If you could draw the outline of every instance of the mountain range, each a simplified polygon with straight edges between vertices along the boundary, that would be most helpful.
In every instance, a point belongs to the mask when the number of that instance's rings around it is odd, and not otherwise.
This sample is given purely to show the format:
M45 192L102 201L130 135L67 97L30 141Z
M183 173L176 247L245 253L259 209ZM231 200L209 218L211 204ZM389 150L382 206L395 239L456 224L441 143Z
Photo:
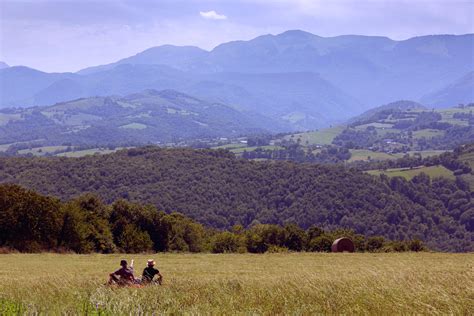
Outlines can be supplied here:
M385 37L347 35L334 37L321 37L307 32L295 30L276 35L264 35L249 41L236 41L222 44L210 51L190 46L181 47L168 45L151 48L135 55L110 64L87 68L75 73L47 73L21 66L0 69L0 107L25 107L35 105L48 105L69 100L94 96L126 95L149 89L165 90L172 89L191 95L210 103L224 103L240 111L251 111L277 123L285 130L312 129L343 121L378 105L399 100L414 100L428 106L444 107L473 101L474 34L460 35L437 35L416 37L398 42Z

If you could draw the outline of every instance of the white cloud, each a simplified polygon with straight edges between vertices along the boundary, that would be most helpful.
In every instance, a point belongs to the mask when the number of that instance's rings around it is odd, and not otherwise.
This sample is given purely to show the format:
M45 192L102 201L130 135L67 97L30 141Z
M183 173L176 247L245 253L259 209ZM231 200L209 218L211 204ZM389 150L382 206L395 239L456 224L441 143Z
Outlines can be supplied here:
M227 16L220 14L213 10L209 11L201 11L200 13L201 17L205 18L206 19L219 20L223 20L227 19Z

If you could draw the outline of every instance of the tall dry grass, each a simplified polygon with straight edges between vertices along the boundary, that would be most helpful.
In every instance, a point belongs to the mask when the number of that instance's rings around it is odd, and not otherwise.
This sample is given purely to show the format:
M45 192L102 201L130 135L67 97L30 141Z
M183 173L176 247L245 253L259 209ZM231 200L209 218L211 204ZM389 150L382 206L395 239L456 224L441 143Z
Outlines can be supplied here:
M67 255L45 254L0 254L0 314L10 313L83 314L139 314L164 313L180 314L184 313L203 314L312 314L316 313L333 314L444 314L471 315L474 310L474 254L407 253L391 254L325 254L291 253L258 255L244 254L214 255L210 254L158 254L154 256L165 278L164 285L141 288L111 288L104 285L109 273L117 268L120 257L135 258L136 271L139 275L149 255Z

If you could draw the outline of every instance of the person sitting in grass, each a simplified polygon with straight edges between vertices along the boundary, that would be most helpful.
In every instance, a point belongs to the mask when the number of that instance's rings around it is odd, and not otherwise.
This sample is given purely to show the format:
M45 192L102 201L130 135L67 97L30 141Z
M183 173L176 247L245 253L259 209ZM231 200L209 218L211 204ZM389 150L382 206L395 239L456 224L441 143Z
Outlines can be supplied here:
M110 274L109 284L128 285L133 284L135 283L135 279L133 274L134 272L133 268L133 264L134 260L131 261L131 264L129 268L127 262L127 261L123 259L120 261L120 265L122 267L118 270Z
M147 261L147 267L143 270L142 279L142 283L145 284L153 282L157 282L161 285L162 284L162 280L163 278L158 269L154 268L155 262L152 258ZM153 279L156 274L158 279L154 280Z

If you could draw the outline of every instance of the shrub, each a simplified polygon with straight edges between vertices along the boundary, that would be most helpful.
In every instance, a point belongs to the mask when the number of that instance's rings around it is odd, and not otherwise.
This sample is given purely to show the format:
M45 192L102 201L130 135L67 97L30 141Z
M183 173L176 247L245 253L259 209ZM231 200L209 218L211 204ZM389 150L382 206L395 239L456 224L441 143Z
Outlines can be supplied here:
M408 249L411 251L417 252L425 250L425 248L422 241L417 239L413 239L415 240L411 240L408 244Z
M284 244L289 250L298 251L299 251L303 250L306 242L307 237L306 232L296 225L294 224L289 224L285 226L285 228L286 236Z
M331 247L333 242L331 238L325 235L324 235L311 239L309 243L308 248L309 251L318 252L329 252L331 251Z
M267 253L285 253L289 252L289 249L285 247L283 247L272 245L267 249Z
M140 230L133 224L128 224L125 228L122 234L118 240L118 245L124 252L129 253L134 253L147 252L152 250L153 243L148 233Z
M230 232L223 232L217 234L213 236L211 243L211 251L214 253L231 253L240 252L240 249L243 247L243 243L241 237L237 235Z
M386 240L382 237L378 236L373 236L375 237L369 237L367 241L367 245L366 247L367 251L372 252L376 252L381 250L384 245L385 241Z

